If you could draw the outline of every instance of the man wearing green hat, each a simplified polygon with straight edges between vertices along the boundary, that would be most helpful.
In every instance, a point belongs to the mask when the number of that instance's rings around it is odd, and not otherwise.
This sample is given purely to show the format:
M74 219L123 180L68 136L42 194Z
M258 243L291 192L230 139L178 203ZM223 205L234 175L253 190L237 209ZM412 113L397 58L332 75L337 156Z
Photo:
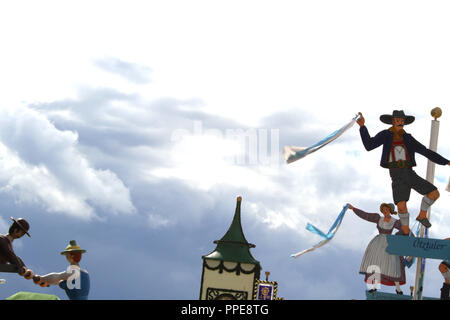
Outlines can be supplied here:
M65 250L61 252L61 255L65 255L68 262L69 262L69 266L66 271L58 273L51 273L44 276L36 276L33 278L35 283L42 286L51 285L59 285L59 287L65 290L67 295L70 300L87 300L90 288L90 281L88 272L84 269L81 269L79 265L83 253L86 253L86 250L82 249L77 244L75 240L71 240Z

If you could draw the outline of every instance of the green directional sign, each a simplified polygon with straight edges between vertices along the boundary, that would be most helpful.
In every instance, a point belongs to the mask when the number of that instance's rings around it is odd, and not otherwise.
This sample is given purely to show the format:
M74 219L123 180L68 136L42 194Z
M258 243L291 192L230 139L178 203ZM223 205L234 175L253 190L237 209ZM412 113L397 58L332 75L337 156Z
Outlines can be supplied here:
M387 253L403 256L411 256L425 258L438 259L445 260L450 258L450 241L437 239L392 235L387 235L387 239L388 245L386 249Z

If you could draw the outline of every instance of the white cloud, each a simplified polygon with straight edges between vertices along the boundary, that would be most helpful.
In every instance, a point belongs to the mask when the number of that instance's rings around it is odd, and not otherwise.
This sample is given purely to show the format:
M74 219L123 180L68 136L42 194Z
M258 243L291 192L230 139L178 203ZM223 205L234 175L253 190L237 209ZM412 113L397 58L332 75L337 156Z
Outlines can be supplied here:
M426 146L429 138L429 110L436 105L444 107L438 151L446 157L450 156L448 123L449 45L444 41L449 25L445 1L436 1L431 4L407 1L380 1L372 5L358 1L288 1L276 2L254 1L228 1L220 5L207 1L129 2L120 4L107 2L82 2L69 6L47 1L38 4L30 3L27 11L13 2L0 12L0 30L14 30L4 35L3 46L16 49L3 52L0 60L2 103L68 101L67 108L43 109L33 112L26 108L0 112L0 187L20 201L37 204L52 212L59 212L87 218L96 216L100 210L110 213L124 214L135 211L128 188L121 178L126 174L134 182L149 177L167 187L162 178L175 179L210 197L212 209L223 189L232 190L250 204L252 216L272 228L288 227L297 231L305 247L318 241L304 229L307 221L326 231L346 201L368 211L377 212L379 202L392 199L388 171L379 167L380 149L367 153L363 148L356 128L345 134L345 144L338 141L315 154L291 165L269 166L230 163L229 159L239 155L239 145L217 137L195 137L169 146L167 132L174 127L186 128L186 123L204 113L184 113L173 104L145 103L166 96L179 101L200 98L210 117L226 116L249 126L257 126L264 117L283 110L295 110L302 122L288 121L289 113L277 124L282 136L288 126L293 137L297 130L310 135L323 129L337 129L358 111L363 112L372 136L385 127L378 119L379 115L400 108L418 118L407 130ZM350 248L360 252L376 231L373 226L350 213L346 217L339 232L329 246ZM442 237L450 235L449 195L443 182L434 181L441 191L441 197L432 208L432 236ZM92 63L102 57L127 61L140 78L148 79L137 66L151 66L153 80L149 86L136 86L136 75L124 74L117 65L109 65L109 70L124 76L119 78L98 70ZM169 226L174 216L150 213L147 220L152 227ZM421 196L412 190L410 203L411 223L419 209ZM436 166L436 176L447 182L448 167ZM417 174L425 176L426 160L419 156ZM134 93L140 100L115 94ZM98 92L98 86L112 88L109 92ZM110 164L120 167L122 175L112 170ZM95 88L83 93L79 86ZM173 155L168 154L167 147L173 147ZM81 94L81 100L69 100ZM104 14L105 5L110 9Z
M163 216L157 214L151 213L147 215L148 223L148 224L150 228L155 229L168 226L169 225L173 223L168 219Z
M178 141L173 141L171 157L167 162L167 166L151 170L150 173L158 177L164 178L175 177L190 183L194 186L207 191L217 185L225 184L237 187L248 187L260 189L264 188L264 184L271 183L263 176L259 175L253 171L246 169L246 155L240 143L222 136L206 135L201 136L187 135Z
M105 57L107 58L99 59L95 60L95 64L102 69L108 72L119 75L123 77L129 81L138 84L145 84L150 82L149 76L150 70L149 68L144 66L140 66L136 64L127 62L113 57Z
M58 130L44 115L25 107L21 107L10 111L2 110L0 122L0 155L2 159L0 170L1 191L10 193L20 202L35 203L43 206L47 211L64 213L83 218L91 218L97 215L98 209L109 214L126 214L133 213L135 209L131 201L130 192L120 179L112 171L92 168L87 157L78 150L77 142L78 138L75 132Z

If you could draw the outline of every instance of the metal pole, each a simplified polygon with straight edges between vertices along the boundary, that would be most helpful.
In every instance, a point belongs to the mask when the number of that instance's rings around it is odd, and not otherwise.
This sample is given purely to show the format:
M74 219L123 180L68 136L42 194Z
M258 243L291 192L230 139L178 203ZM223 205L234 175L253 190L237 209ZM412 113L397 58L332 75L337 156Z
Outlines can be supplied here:
M413 300L422 300L423 286L425 267L426 258L417 258L417 265ZM437 146L439 130L439 122L437 119L442 113L441 109L436 108L431 111L432 116L436 118L431 121L431 125L430 142L429 149L436 152L437 150ZM432 161L428 160L427 169L426 180L432 183L434 182L435 170L435 165ZM419 233L419 237L423 237L428 238L428 229L422 225L421 225ZM431 207L427 212L427 218L430 220Z

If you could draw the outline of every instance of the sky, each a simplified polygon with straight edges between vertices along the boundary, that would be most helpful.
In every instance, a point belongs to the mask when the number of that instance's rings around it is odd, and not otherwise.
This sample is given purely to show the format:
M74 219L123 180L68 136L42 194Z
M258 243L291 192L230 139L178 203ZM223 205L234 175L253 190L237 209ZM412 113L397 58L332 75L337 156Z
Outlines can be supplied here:
M438 153L450 159L450 93L450 48L447 40L450 27L446 1L298 1L44 1L16 1L0 5L0 86L0 233L7 233L11 216L29 220L31 238L25 237L14 242L15 251L36 274L64 271L68 264L60 254L73 238L86 252L80 264L91 273L91 299L199 299L202 257L215 249L213 241L222 238L232 221L237 197L242 196L242 225L247 240L257 246L251 252L278 285L278 295L287 299L365 299L365 285L358 271L367 244L377 234L375 226L348 211L335 238L324 247L295 259L289 256L321 241L305 229L308 222L326 231L347 202L368 212L377 212L382 202L392 202L389 173L379 166L381 147L368 153L361 143L357 125L322 150L287 166L281 154L285 145L310 146L345 124L361 111L372 136L387 127L378 117L398 109L416 117L405 129L424 145L429 146L432 107L441 107ZM432 207L430 237L442 239L450 236L449 194L446 190L450 167L436 165L434 182L442 195ZM20 290L54 294L65 300L64 292L56 287L42 288L13 274L1 274L0 298L5 298ZM439 297L443 280L438 268L439 261L427 259L424 296ZM413 224L422 196L413 191L408 206ZM424 178L428 161L418 154L416 172ZM415 277L415 266L407 271L407 284L401 288L408 294ZM384 287L383 291L394 293L394 288Z

